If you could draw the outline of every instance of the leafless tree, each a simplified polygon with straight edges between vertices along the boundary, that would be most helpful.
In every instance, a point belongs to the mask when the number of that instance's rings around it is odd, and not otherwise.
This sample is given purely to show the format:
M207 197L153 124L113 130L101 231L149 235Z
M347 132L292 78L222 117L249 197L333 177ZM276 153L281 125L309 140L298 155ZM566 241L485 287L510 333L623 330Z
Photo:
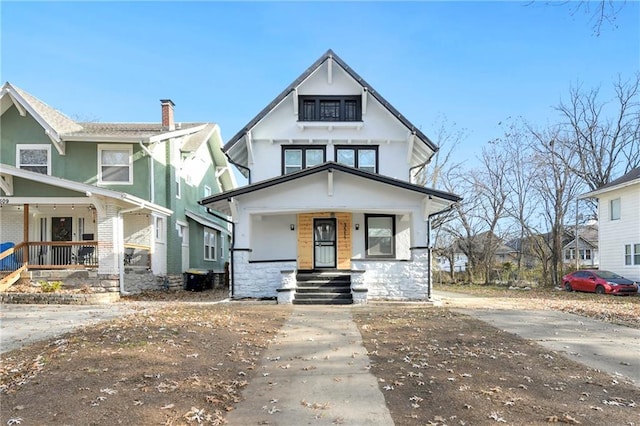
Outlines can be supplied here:
M603 28L606 24L616 27L616 21L617 17L625 7L627 2L626 0L621 1L617 0L581 0L579 1L563 1L559 2L551 1L545 1L546 6L568 6L571 15L575 15L579 13L584 13L590 16L590 21L594 35L599 36ZM541 2L533 0L528 3L530 5L539 3Z
M436 129L432 137L433 141L440 148L431 161L423 167L418 169L415 174L414 181L419 185L440 189L442 177L451 168L455 168L460 167L461 163L452 163L452 159L460 143L466 137L466 133L463 129L458 129L455 123L450 123L444 114L437 117L435 125Z
M531 148L531 136L520 120L505 122L505 134L494 141L495 145L504 152L505 165L504 170L505 176L504 180L506 196L505 210L506 214L515 224L516 273L518 278L522 276L524 256L531 255L531 238L540 232L533 222L534 215L539 211L539 204L532 177L536 172L536 168L532 160L533 152Z
M576 155L569 147L570 145L560 139L560 133L555 129L546 129L540 132L530 129L535 139L532 148L534 152L534 162L537 172L532 176L535 188L541 204L541 218L550 230L549 238L542 239L548 241L550 252L550 281L553 286L559 286L562 273L562 251L565 221L568 217L575 199L583 189L577 176L572 170Z
M640 72L631 79L624 82L620 77L614 84L615 98L609 102L601 101L599 89L584 90L581 85L570 89L569 100L556 107L563 119L560 130L561 136L557 142L565 145L563 149L572 151L571 162L561 158L567 168L577 175L593 190L610 182L617 174L621 175L640 165Z
M500 243L500 238L498 234L498 226L500 221L506 217L506 205L508 188L506 182L508 164L505 151L495 144L491 143L482 149L481 160L482 168L473 176L477 194L480 200L480 214L486 229L482 260L485 271L485 284L491 279L491 268L493 267L496 251Z
M582 11L591 16L591 19L593 31L596 36L600 36L603 25L609 24L616 28L616 24L615 22L618 15L625 6L627 1L611 0L602 0L596 1L584 0L582 1L567 1L566 4L569 4L572 9L572 14L577 13Z

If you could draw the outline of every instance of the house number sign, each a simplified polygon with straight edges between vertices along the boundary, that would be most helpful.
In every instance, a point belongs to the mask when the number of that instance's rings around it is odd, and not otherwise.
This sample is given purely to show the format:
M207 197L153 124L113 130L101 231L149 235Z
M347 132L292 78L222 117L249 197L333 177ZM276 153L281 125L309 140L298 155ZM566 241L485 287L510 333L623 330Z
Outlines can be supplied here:
M8 205L9 203L9 199L7 198L0 198L0 205Z
M348 238L347 237L347 226L346 222L343 222L343 231L344 239Z

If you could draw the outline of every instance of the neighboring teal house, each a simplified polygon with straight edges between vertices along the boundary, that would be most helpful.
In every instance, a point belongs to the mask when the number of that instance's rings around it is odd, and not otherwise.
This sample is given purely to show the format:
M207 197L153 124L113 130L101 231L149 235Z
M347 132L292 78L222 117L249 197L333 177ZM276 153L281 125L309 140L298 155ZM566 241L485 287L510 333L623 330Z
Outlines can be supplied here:
M223 272L227 261L230 242L230 227L223 217L218 218L196 203L199 199L236 188L234 175L221 148L220 128L214 123L182 123L174 121L174 103L170 100L161 100L161 121L154 123L125 123L77 122L7 81L0 90L0 249L1 288L10 285L21 275L30 274L32 279L40 270L72 271L72 277L81 277L95 289L125 293L183 284L183 272L190 270Z

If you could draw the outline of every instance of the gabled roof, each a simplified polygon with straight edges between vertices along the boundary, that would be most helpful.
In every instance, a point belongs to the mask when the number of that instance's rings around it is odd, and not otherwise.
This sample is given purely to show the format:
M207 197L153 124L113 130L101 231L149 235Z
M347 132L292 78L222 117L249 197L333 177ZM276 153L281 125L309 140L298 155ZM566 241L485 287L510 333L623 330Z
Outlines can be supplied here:
M386 184L390 186L428 195L451 202L458 202L462 198L454 194L428 188L378 174L365 171L333 162L326 162L317 166L311 167L298 171L244 186L237 189L210 196L199 201L199 204L206 205L264 189L326 171L332 171L334 170L361 177L369 180Z
M224 145L223 150L227 152L249 131L283 100L291 92L296 88L327 60L331 58L337 64L343 68L347 74L348 74L364 88L382 105L395 117L435 153L439 148L424 134L390 104L360 76L330 49L329 49L305 71L285 89L242 129L237 133Z
M136 143L141 142L148 143L194 133L203 129L207 123L178 123L175 130L169 131L162 127L162 123L119 123L97 122L77 122L25 91L6 81L0 90L0 99L1 107L0 114L5 112L11 104L15 105L22 116L27 112L43 127L60 153L64 153L64 141L94 141Z
M579 198L590 198L603 193L615 190L631 185L640 183L640 167L635 167L637 168L632 169L624 175L619 178L614 180L610 183L606 184L595 190L581 195Z

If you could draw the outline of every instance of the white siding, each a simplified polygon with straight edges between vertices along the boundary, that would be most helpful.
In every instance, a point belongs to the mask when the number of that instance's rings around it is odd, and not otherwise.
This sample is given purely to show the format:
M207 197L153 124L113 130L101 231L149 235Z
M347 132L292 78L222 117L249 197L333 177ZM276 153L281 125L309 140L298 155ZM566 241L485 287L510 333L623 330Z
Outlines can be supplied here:
M604 270L611 270L633 280L640 281L640 265L625 265L624 256L624 244L640 244L640 183L602 194L599 198L599 248L600 268ZM611 220L610 209L610 201L620 197L621 207L621 216L619 220Z
M379 173L388 176L409 181L408 146L408 130L371 96L367 95L368 99L366 114L362 115L363 124L361 128L354 127L356 123L328 123L320 127L300 127L304 122L298 123L298 117L295 113L293 99L295 92L292 92L260 122L251 131L252 145L254 164L250 164L252 181L256 182L281 175L281 159L282 145L294 144L326 146L327 161L334 161L334 149L337 144L367 145L378 146L379 162ZM361 86L355 82L338 65L333 67L333 84L327 84L326 63L298 87L297 95L361 95Z

